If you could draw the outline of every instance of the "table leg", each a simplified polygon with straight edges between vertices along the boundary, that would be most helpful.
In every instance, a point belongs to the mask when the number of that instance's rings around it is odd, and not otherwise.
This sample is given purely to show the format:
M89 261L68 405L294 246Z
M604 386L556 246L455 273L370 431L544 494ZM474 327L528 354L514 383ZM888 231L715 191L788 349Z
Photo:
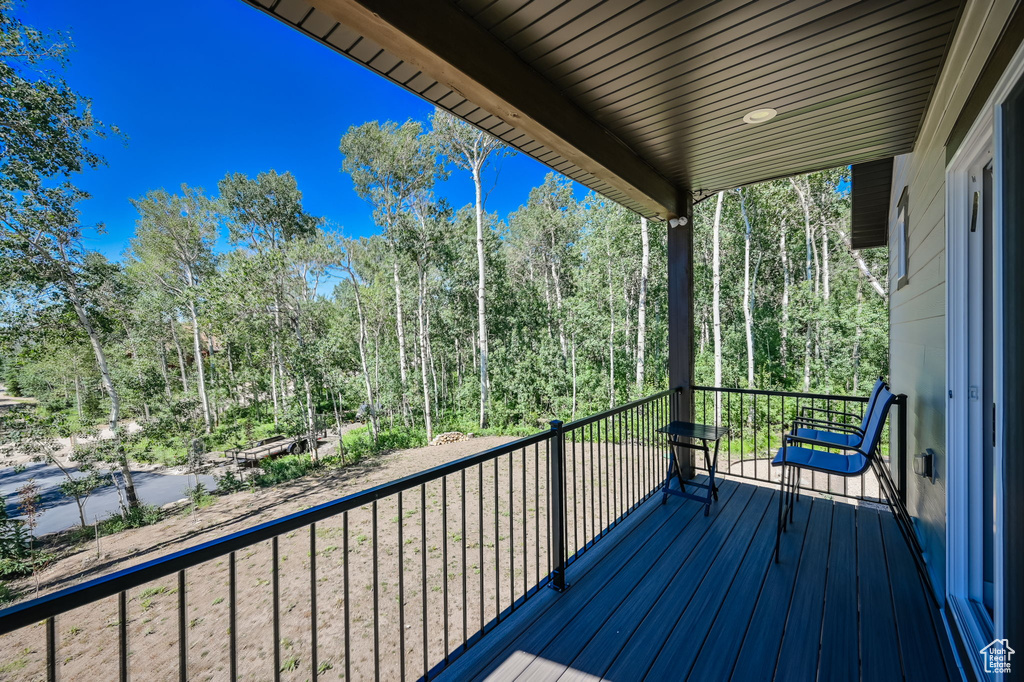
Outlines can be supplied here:
M710 482L713 496L715 501L718 501L718 491L715 479L715 475L717 472L717 467L719 451L719 446L720 440L715 440L715 452L713 461L710 469L711 471Z
M664 505L667 501L669 493L669 488L675 468L675 456L670 454L670 465L666 478L663 483L663 493L662 504ZM670 444L670 452L671 454L672 448Z

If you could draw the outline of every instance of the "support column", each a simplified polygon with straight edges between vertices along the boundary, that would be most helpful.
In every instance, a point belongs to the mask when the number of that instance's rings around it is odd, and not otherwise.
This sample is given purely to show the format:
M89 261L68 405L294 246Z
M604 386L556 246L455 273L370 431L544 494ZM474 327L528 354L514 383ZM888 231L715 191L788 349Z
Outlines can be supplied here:
M679 201L680 217L686 219L685 224L672 227L665 223L668 231L667 246L669 373L670 388L682 390L673 397L671 415L673 420L693 421L694 337L694 319L693 228L692 199L688 193ZM682 476L688 479L694 477L693 452L688 450L688 456L682 460Z

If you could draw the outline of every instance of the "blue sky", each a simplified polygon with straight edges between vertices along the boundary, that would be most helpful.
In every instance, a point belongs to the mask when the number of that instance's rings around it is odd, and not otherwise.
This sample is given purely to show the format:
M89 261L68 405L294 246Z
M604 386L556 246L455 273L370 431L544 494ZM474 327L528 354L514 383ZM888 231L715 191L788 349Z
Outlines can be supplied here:
M257 173L271 168L295 174L308 210L342 226L349 237L376 233L369 206L353 192L350 178L340 172L339 138L349 126L372 120L427 119L433 106L238 0L209 0L178 3L131 2L115 0L93 3L70 0L33 0L15 10L25 23L44 30L67 30L76 44L65 77L75 90L93 99L96 117L121 129L129 139L101 141L96 147L106 158L108 166L80 174L74 181L93 196L81 205L83 225L106 224L106 234L89 236L88 245L115 259L123 253L137 217L128 200L158 187L175 192L182 182L216 193L216 182L228 172ZM539 184L549 169L522 154L504 159L489 173L487 209L504 216L525 201L530 188ZM457 208L473 201L472 185L466 173L457 173L438 190Z

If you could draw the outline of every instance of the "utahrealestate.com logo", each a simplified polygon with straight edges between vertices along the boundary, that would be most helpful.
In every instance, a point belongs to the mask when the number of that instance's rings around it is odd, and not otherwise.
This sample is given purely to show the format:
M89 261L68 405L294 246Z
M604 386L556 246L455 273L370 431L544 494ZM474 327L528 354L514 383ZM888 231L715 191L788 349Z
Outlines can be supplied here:
M996 639L991 642L980 650L980 652L984 665L984 673L1010 673L1011 669L1011 665L1010 660L1015 651L1009 647L1007 639Z

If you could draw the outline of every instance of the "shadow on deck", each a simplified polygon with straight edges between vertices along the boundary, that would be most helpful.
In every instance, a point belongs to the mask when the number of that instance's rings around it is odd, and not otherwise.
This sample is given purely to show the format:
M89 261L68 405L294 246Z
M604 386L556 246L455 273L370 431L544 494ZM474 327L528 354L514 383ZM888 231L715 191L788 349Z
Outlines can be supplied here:
M570 588L562 594L548 591L523 607L443 673L441 679L682 680L942 680L960 677L938 612L926 596L907 547L890 513L846 503L802 497L796 507L794 523L783 537L780 563L773 563L778 489L724 480L719 501L706 519L699 503L672 497L664 507L658 494L566 572Z

